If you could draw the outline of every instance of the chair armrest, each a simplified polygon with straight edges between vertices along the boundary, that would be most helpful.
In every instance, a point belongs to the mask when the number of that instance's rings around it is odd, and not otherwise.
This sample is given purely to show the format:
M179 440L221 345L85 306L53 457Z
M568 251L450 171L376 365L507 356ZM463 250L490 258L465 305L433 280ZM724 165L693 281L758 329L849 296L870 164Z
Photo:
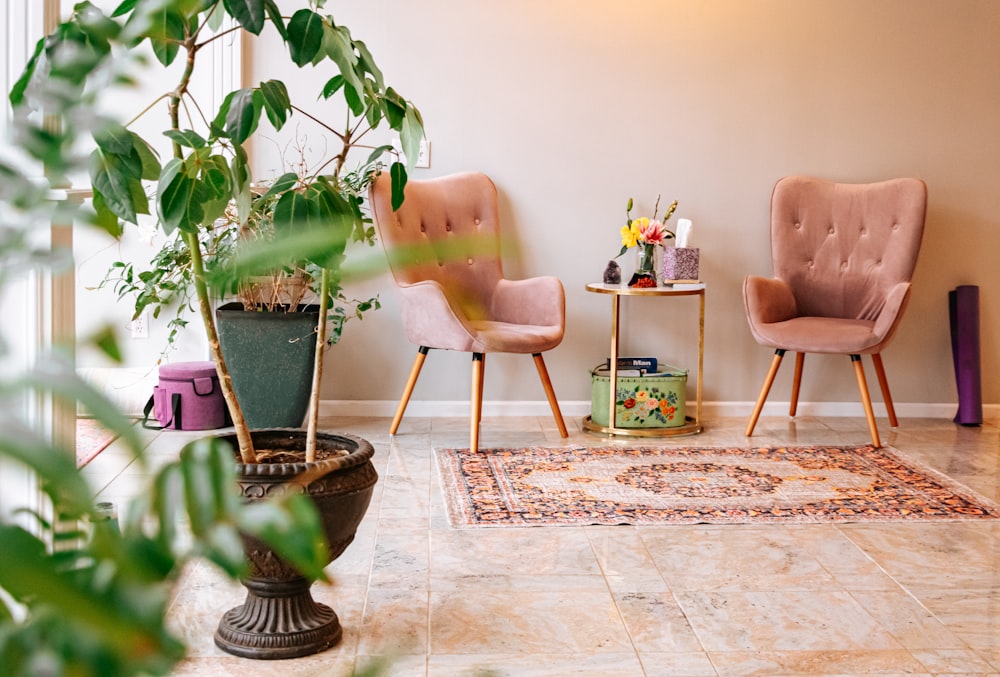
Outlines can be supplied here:
M745 306L748 318L752 324L768 324L784 321L797 316L797 305L790 287L783 280L776 278L765 278L757 276L746 276L743 289Z
M885 345L892 337L901 318L908 301L911 283L907 282L900 282L893 286L886 296L885 302L873 326L872 333L879 338L879 347Z
M492 300L491 320L515 324L545 326L565 326L565 295L563 285L558 278L551 276L541 276L522 280L513 280L501 279L495 289Z
M450 301L443 287L437 281L423 281L410 285L399 285L401 300L403 323L409 342L431 348L469 351L474 341L474 333L466 324L465 318Z

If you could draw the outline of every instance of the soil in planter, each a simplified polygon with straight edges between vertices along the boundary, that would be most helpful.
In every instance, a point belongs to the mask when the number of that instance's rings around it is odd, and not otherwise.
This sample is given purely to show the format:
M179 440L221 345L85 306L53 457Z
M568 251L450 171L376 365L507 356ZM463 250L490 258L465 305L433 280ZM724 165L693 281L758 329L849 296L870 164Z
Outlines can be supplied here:
M263 448L255 448L258 464L304 463L305 452L301 450L295 451L291 451L287 449L278 447L267 447ZM350 455L350 451L342 449L316 449L316 461L323 461Z

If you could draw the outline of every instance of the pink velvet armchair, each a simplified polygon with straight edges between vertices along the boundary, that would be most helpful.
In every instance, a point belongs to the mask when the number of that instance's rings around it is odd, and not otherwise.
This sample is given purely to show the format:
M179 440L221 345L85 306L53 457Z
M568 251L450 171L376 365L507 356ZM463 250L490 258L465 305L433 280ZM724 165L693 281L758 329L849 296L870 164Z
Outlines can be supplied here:
M891 427L898 425L880 352L892 340L910 295L910 281L917 259L924 227L927 193L923 180L904 178L868 184L843 184L815 178L793 176L780 179L774 187L771 203L771 235L773 280L749 275L744 282L744 302L751 333L759 343L776 351L745 433L752 434L786 350L797 352L789 414L795 417L805 352L850 355L874 447L881 444L860 355L871 355Z
M388 252L393 278L400 292L404 327L409 341L419 347L389 432L396 433L429 349L455 350L472 353L470 449L478 449L485 361L487 353L531 353L561 437L569 436L541 353L559 346L565 331L565 299L563 286L556 277L546 276L514 281L503 278L500 251L500 228L496 187L488 177L479 173L465 173L425 180L410 180L406 185L404 202L397 212L391 208L391 182L385 173L373 183L370 193L373 216L382 242Z

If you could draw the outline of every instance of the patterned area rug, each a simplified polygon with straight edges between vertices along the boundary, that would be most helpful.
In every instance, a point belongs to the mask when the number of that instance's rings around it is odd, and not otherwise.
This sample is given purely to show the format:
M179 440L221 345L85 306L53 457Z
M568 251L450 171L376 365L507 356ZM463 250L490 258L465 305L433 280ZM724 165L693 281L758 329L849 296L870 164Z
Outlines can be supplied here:
M117 436L103 428L96 420L85 418L76 418L76 460L78 469L84 467L113 442Z
M452 527L646 524L721 524L855 522L859 521L1000 519L1000 506L933 470L904 459L890 448L856 447L802 447L778 448L709 448L593 447L482 449L473 455L468 449L436 449L437 459Z

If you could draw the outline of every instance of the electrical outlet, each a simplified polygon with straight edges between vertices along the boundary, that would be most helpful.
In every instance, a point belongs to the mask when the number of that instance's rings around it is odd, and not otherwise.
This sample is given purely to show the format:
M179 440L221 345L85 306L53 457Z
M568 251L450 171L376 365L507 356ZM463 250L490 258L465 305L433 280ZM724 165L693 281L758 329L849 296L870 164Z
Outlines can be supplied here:
M419 151L417 159L415 163L415 167L420 168L430 168L430 142L426 139L422 139L420 143Z
M131 322L131 339L149 339L149 330L150 314L148 310L144 310L138 317Z

